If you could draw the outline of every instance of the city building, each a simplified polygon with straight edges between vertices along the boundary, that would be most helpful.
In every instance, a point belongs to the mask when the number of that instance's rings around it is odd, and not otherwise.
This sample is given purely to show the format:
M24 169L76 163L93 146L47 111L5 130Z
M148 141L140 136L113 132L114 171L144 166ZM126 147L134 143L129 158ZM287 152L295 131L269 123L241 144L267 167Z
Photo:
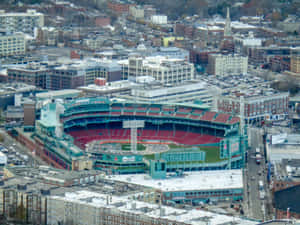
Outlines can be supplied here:
M133 5L134 5L132 1L128 0L111 0L107 1L107 7L113 12L119 14L127 14L129 11L129 7Z
M115 225L122 224L139 224L150 225L154 224L167 225L171 224L182 225L200 225L209 222L209 224L214 225L228 224L233 223L237 225L253 225L258 223L256 222L239 218L208 212L203 210L191 209L179 209L167 206L160 206L158 205L135 200L129 200L125 197L114 196L109 196L101 193L97 193L94 191L82 191L66 192L64 196L53 196L49 197L47 203L48 207L47 220L50 224L57 224L60 220L64 223L71 221L76 221L77 223L90 224L105 224L107 223ZM66 210L67 208L72 209L71 211Z
M292 48L291 51L291 64L290 68L292 73L300 73L300 48Z
M135 19L144 19L144 9L140 6L130 6L129 9L129 14Z
M27 12L21 12L7 13L3 10L1 10L0 15L0 29L3 29L9 32L21 32L29 34L34 37L35 28L40 28L44 26L44 15L41 13L39 13L34 10L27 10Z
M269 163L268 170L268 175L267 177L270 182L273 193L295 186L300 185L300 156L299 151L300 147L299 134L292 134L280 133L282 134L277 134L267 135L266 156Z
M189 51L186 50L181 48L173 47L160 47L159 50L152 53L151 56L164 56L170 58L174 58L186 60L188 63L189 61Z
M73 172L55 169L47 166L42 166L35 168L22 165L23 166L6 166L3 170L3 174L4 180L1 180L0 191L1 194L0 201L1 208L0 213L8 220L14 223L47 224L47 215L49 208L47 205L47 200L50 195L58 195L65 192L66 188L79 187L82 185L93 184L97 187L101 185L94 184L99 180L102 175L100 171L89 171ZM1 217L1 223L4 224Z
M15 103L15 95L18 94L22 94L23 96L27 96L31 94L29 93L33 93L38 92L37 88L34 86L23 83L18 83L12 82L14 83L1 83L0 88L0 106L1 110L5 110L9 105L14 105Z
M29 127L33 128L35 126L36 116L36 109L35 102L31 100L29 100L24 102L23 102L24 120L24 127Z
M104 41L105 43L106 38L102 36L97 36L95 37L89 38L85 38L83 41L83 45L87 47L88 49L93 50L97 50L101 48L102 48Z
M24 112L23 107L19 106L7 106L7 108L5 112L5 119L6 123L8 123L13 122L13 121L17 123L22 124L24 119Z
M103 59L101 60L97 60L89 62L90 61L81 63L83 64L87 63L86 64L85 72L86 71L85 85L88 85L94 83L95 79L98 78L103 78L108 82L117 81L122 79L121 68L121 66L114 60L109 60Z
M107 97L122 95L129 95L132 89L133 88L137 86L138 84L131 82L127 80L120 80L122 81L118 81L108 82L104 84L106 85L91 84L87 86L78 87L77 89L81 90L86 96L109 96Z
M223 112L232 113L236 115L241 115L240 108L241 110L240 104L244 104L244 109L242 109L244 112L244 117L247 122L250 122L266 120L281 120L285 119L288 114L289 93L276 93L272 92L258 93L235 93L218 96L217 101L217 108L219 112Z
M57 62L53 65L50 63L41 65L41 63L30 63L23 65L12 66L8 66L7 72L7 81L12 82L21 82L38 87L44 89L56 90L65 89L74 89L78 87L93 84L96 78L102 78L109 82L123 79L122 78L121 71L121 67L116 61L104 59L88 59L86 60L74 60L69 62L62 62L65 64L61 64Z
M136 57L131 57L127 60L118 61L122 67L122 71L123 79L131 79L136 80L137 77L142 76L150 76L156 78L154 79L164 84L177 84L181 83L185 81L194 79L194 68L193 64L189 63L185 60L179 59L169 59L168 57L159 56L155 57L148 57L144 58Z
M60 30L53 27L40 27L42 28L38 28L37 31L36 41L38 44L50 46L55 46L58 44L60 32L58 31Z
M155 9L153 5L144 5L144 18L148 20L150 20L152 15L155 15L156 13L156 7Z
M110 224L114 225L127 224L125 225L138 224L151 225L156 224L167 225L171 224L182 225L202 225L208 222L212 225L236 224L237 225L254 225L259 223L236 216L220 214L190 207L186 205L185 208L181 208L163 205L161 202L161 194L152 189L146 189L139 184L128 184L128 181L122 182L105 178L104 174L98 171L65 171L45 166L40 166L36 168L21 166L5 166L4 173L5 180L0 182L0 212L5 218L11 222L17 223L44 224L69 224L78 223L87 225L98 224ZM233 171L234 175L233 178L234 182L240 183L238 173ZM234 186L234 184L229 184L231 178L227 177L222 179L228 183L223 186L229 185Z
M25 54L26 50L26 42L24 34L20 33L14 33L10 34L5 32L0 32L0 56L2 57L13 56L23 54Z
M201 202L215 202L229 200L235 201L243 199L243 181L242 170L228 170L222 171L205 171L185 173L180 177L172 177L172 175L166 179L153 180L143 174L127 175L114 175L110 177L113 180L125 182L130 184L141 185L147 188L152 188L162 196L162 203L169 205L173 205L183 203L195 205Z
M186 82L177 86L167 87L161 85L149 84L140 85L140 86L132 89L130 95L120 94L116 95L117 97L133 101L150 102L162 103L166 102L171 103L189 103L200 102L207 105L212 106L213 100L213 96L217 91L215 88L209 87L207 83L203 82Z
M108 17L103 16L105 17L98 16L100 17L96 17L95 20L95 25L98 27L103 27L107 26L111 24L111 19Z
M248 46L246 51L248 52L249 62L256 65L264 65L264 64L269 62L269 59L275 57L275 56L284 57L290 56L291 52L290 47L288 46L281 46L272 45L268 46Z
M208 57L208 73L210 74L222 76L246 74L247 73L248 65L248 57L243 56L239 55L223 54L210 54Z
M274 203L276 212L276 218L279 219L289 219L293 218L296 219L300 219L300 207L298 199L300 198L300 185L296 186L290 187L280 191L275 192L274 197Z
M122 78L121 71L121 66L115 61L103 59L88 59L84 60L74 61L68 64L63 64L54 68L49 72L49 76L47 76L47 80L46 85L47 89L57 90L64 89L74 89L78 87L93 84L96 78L104 78L108 82L119 80Z
M152 15L151 18L151 22L154 24L160 25L164 25L168 23L168 20L166 15Z
M71 65L62 65L57 67L56 67L48 74L47 79L46 88L52 90L70 89L74 89L79 86L81 86L85 84L85 74L83 69L80 69Z
M38 63L30 63L26 65L25 65L10 67L7 70L8 81L11 82L22 82L31 85L33 85L39 88L45 89L46 87L46 79L48 72L49 74L49 70L47 67L43 66Z

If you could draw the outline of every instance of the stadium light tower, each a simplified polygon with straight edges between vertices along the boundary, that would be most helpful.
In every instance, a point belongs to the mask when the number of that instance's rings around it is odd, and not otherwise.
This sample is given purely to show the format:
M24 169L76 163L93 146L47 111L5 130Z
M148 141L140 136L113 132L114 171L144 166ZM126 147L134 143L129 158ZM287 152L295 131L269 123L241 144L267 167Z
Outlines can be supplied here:
M132 152L136 153L137 149L137 129L139 128L143 128L145 123L144 124L144 120L139 120L133 119L135 120L127 121L123 121L123 128L130 128L130 134L131 152ZM135 105L137 102L137 94L136 89L133 89L134 101Z
M130 128L130 134L131 152L134 152L134 154L137 150L137 129L139 128L143 128L144 126L144 120L134 120L130 121L123 121L123 128Z

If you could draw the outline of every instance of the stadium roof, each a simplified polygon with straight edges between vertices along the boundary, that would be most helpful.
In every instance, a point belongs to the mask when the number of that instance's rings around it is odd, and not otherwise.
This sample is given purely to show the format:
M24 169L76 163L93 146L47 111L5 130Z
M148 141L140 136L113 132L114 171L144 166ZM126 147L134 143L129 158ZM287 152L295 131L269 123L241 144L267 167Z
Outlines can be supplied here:
M67 108L70 107L74 106L74 104L89 104L96 103L98 104L99 102L104 103L119 103L138 104L142 104L149 105L153 104L158 105L162 105L179 106L196 108L201 109L207 109L211 108L207 105L203 104L184 103L167 103L169 102L163 103L156 103L154 102L152 103L140 101L120 101L117 99L110 100L106 98L80 98L82 99L77 99L66 104L65 105Z
M145 177L145 174L123 175L118 175L110 176L112 180L122 181L124 182L138 184L144 186L171 192L176 191L201 190L208 190L231 189L243 189L243 178L241 170L223 170L221 171L201 171L190 173L184 173L184 177L174 177L170 179L164 179L154 180L149 177Z

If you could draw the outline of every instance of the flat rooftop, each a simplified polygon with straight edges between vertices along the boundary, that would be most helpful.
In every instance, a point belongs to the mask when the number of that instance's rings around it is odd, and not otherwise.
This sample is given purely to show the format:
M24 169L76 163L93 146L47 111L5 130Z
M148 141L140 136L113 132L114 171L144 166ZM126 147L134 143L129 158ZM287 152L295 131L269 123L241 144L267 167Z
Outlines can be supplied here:
M184 177L172 177L165 179L151 179L150 176L144 174L124 175L116 175L110 176L110 179L144 186L152 188L159 189L165 192L170 192L190 190L208 190L231 189L243 189L243 181L242 170L223 170L221 171L204 171L192 172L184 173Z
M72 96L77 96L82 93L82 91L74 89L64 89L66 90L49 91L47 92L37 93L36 96L37 99L44 99L59 98L66 97L71 95Z
M256 222L247 220L236 217L228 216L195 209L186 210L182 209L178 209L171 207L161 206L162 211L158 205L148 203L129 199L126 197L119 197L113 195L108 205L107 202L107 195L89 191L82 190L82 191L64 193L66 194L63 196L51 196L50 198L55 200L59 200L76 203L83 205L88 205L99 208L107 208L116 209L122 212L132 213L138 215L143 216L147 216L153 218L160 218L183 223L194 225L204 225L202 224L219 225L226 224L232 222L237 225L253 225L258 223ZM163 211L163 214L160 213Z
M272 163L276 162L280 162L283 159L300 159L300 145L269 145L268 143L267 148L267 154L268 160L272 162Z

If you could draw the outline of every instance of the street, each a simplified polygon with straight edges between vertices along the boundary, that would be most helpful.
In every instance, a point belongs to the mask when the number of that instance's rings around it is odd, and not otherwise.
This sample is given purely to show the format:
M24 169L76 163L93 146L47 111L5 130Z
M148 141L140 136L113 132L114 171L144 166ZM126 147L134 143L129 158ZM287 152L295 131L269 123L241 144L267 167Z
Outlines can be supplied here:
M4 140L2 144L2 146L6 148L8 151L7 156L11 155L15 158L18 158L21 162L22 160L22 165L32 166L33 167L41 165L48 165L39 158L33 155L32 154L29 150L18 142L8 135L5 131L1 130L0 129L0 133L3 134ZM24 160L25 158L26 156L26 160Z
M270 195L267 180L266 168L264 151L263 138L263 129L259 128L249 128L250 143L249 144L250 148L248 154L248 162L246 163L245 176L245 193L244 206L246 210L246 215L252 218L262 220L270 219L269 211L266 206L270 201ZM261 164L257 164L255 156L256 154L256 148L260 148L260 153L262 156ZM259 183L263 184L260 187Z

